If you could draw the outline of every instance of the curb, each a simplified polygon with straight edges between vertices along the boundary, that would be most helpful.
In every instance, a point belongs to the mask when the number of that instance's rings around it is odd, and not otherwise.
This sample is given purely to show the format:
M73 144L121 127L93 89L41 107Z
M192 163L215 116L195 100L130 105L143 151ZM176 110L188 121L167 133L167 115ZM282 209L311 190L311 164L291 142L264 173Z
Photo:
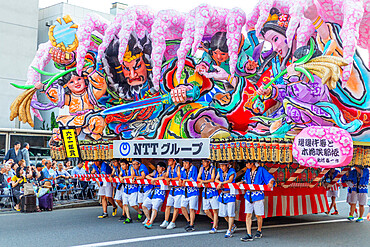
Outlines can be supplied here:
M99 201L95 201L96 200L92 201L71 203L61 205L57 205L53 207L53 210L65 209L72 208L88 207L99 206Z
M57 205L53 207L53 211L55 210L73 208L78 208L89 207L100 206L100 204L98 200L91 200L93 201L90 201L74 202L61 205ZM4 211L0 210L0 215L10 214L15 213L19 213L21 212L17 212L11 209L7 209Z

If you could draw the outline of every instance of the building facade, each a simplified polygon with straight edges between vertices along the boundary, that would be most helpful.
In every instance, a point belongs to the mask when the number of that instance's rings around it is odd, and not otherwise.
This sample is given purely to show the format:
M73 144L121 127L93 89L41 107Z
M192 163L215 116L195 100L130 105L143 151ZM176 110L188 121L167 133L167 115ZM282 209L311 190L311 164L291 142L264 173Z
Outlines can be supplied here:
M70 15L75 23L79 24L83 21L86 14L91 13L97 14L109 21L113 20L115 15L127 7L127 5L120 3L113 3L110 13L104 13L65 3L59 3L45 8L39 9L39 0L14 0L10 1L0 1L0 84L1 88L0 93L0 98L1 102L0 107L0 145L0 156L13 145L15 141L29 142L31 146L37 146L46 147L47 143L44 138L51 134L50 128L51 124L51 115L54 110L55 117L69 110L56 108L52 111L47 111L41 112L44 122L34 118L35 124L34 129L27 124L20 123L17 118L13 121L9 120L11 102L23 91L10 85L11 82L22 85L26 83L27 79L27 71L29 66L34 58L39 45L48 41L48 33L49 27L59 17ZM52 61L45 67L44 71L54 72L55 70ZM45 103L49 100L42 94L38 94L40 101Z

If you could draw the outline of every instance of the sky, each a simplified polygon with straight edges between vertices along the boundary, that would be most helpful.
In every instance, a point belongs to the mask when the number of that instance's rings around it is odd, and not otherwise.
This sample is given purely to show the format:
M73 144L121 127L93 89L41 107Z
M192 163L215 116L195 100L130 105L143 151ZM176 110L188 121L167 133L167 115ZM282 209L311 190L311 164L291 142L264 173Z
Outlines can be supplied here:
M84 7L103 12L109 13L110 8L113 2L119 2L127 4L130 6L135 5L146 5L150 7L156 11L167 9L174 9L178 11L187 12L202 3L207 3L213 6L219 7L230 8L239 7L243 9L246 13L250 12L258 1L259 0L211 0L202 0L204 1L196 0L123 0L119 1L115 0L68 0L68 3L79 6ZM39 0L39 7L42 8L53 5L57 3L63 2L67 2L67 0Z

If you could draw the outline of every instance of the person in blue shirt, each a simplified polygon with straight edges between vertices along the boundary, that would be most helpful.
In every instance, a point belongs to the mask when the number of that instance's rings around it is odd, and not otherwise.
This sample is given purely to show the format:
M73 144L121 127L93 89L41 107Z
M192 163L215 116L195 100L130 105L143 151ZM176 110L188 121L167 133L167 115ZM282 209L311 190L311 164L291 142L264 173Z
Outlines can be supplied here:
M325 214L329 214L333 206L335 211L330 215L337 215L339 214L337 209L336 198L340 197L339 196L339 190L337 184L332 185L334 186L329 187L330 183L336 178L339 173L339 171L334 168L331 168L325 175L323 179L323 184L324 186L327 190L327 197L330 198L331 198L331 204L327 213Z
M348 171L342 176L341 181L342 185L344 185L344 184L348 187L347 192L346 202L348 203L351 208L351 197L353 184L352 182L348 180L350 172L351 171ZM354 212L357 218L358 215L358 211L356 207ZM351 212L349 212L349 216L351 216Z
M101 197L102 206L103 210L103 214L98 216L99 219L108 217L107 209L108 207L108 201L112 204L113 208L113 214L112 212L113 217L117 211L117 206L114 200L113 199L113 189L112 182L108 182L105 180L102 181L104 182L98 183L99 187L98 195ZM95 164L91 167L93 168L91 173L94 174L108 175L111 176L113 171L109 163L105 162L95 162ZM114 163L119 162L115 159L111 161Z
M198 210L198 203L199 189L196 187L191 187L185 186L185 182L196 182L198 174L197 167L192 164L192 159L183 159L183 166L180 171L181 178L180 180L180 185L183 186L182 190L181 207L182 213L187 220L187 224L185 227L185 231L193 231L195 230L194 226L196 210ZM187 208L189 207L190 211L190 218Z
M75 187L78 187L78 185L82 188L81 192L79 196L81 198L85 198L86 196L86 191L89 184L87 181L83 181L82 178L76 178L77 175L85 175L86 173L86 172L83 168L84 163L82 160L78 162L77 166L73 168L71 172L71 176L75 178L72 181Z
M365 168L361 166L355 166L355 169L351 170L349 174L348 180L352 182L353 183L352 190L350 199L349 197L349 202L351 206L350 211L350 215L347 220L354 221L354 217L353 216L357 203L359 204L359 216L356 222L363 222L364 220L362 217L364 213L364 207L367 203L368 199L367 194L368 194L369 172L368 168Z
M68 179L71 177L69 173L62 168L64 168L62 163L60 162L57 164L58 168L54 174L54 178L56 182L56 188L61 190L73 189L73 187L71 184L67 183ZM62 191L61 193L61 197L62 199L65 192L65 191ZM67 192L68 196L71 192L70 190Z
M175 222L177 218L179 213L179 209L181 208L181 204L182 188L177 186L173 187L171 187L168 197L167 197L165 213L165 218L163 222L160 226L162 228L170 229L174 229L176 226ZM178 181L180 178L180 169L181 167L174 158L169 158L168 161L167 167L168 167L166 172L165 179L167 183L171 183L171 181ZM173 213L172 221L170 223L169 220L171 209L172 206L174 208Z
M123 209L126 215L126 219L124 220L124 224L132 223L132 219L130 214L129 205L140 215L142 214L141 210L139 208L137 201L138 190L138 186L137 184L125 183L125 179L129 178L132 179L133 177L131 172L131 168L126 160L120 162L121 166L121 168L119 176L120 182L121 182L119 187L118 185L118 189L121 185L120 191L121 190L121 197Z
M225 238L230 238L236 229L236 225L234 224L235 214L235 208L236 198L235 194L230 193L230 189L224 188L224 184L235 183L236 172L234 168L231 168L228 163L220 163L220 167L218 170L215 182L218 183L217 189L222 191L218 198L219 204L219 216L224 217L228 224L228 229L225 235Z
M145 200L143 204L143 210L148 220L145 224L145 228L149 229L153 226L152 225L165 198L167 186L156 185L149 195ZM157 169L150 174L146 176L146 178L151 180L151 184L154 185L156 184L156 181L165 179L166 169L166 164L163 162L159 162L157 165ZM150 215L150 211L151 209L151 213Z
M212 234L217 232L218 224L218 214L219 206L218 197L218 193L217 189L211 188L207 188L207 186L210 182L214 182L216 177L216 169L211 163L210 159L202 159L202 165L199 171L198 176L198 182L200 182L199 187L205 186L202 193L202 203L203 209L206 214L213 222L213 226L210 232ZM213 213L211 212L210 209L212 209Z
M120 218L119 217L119 221L125 221L126 219L126 212L125 207L123 204L123 195L125 184L123 183L117 183L116 188L114 200L115 200L117 205L121 208L122 208L122 214ZM120 178L120 174L122 173L122 170L128 169L128 163L125 159L121 159L119 162L119 166L118 167L114 167L114 173L115 177Z
M257 232L254 238L262 238L262 227L264 211L264 191L246 191L245 196L245 205L246 221L247 235L240 240L243 241L252 241L253 239L251 234L252 216L253 210L257 218ZM237 183L239 185L243 183L249 184L266 185L270 188L272 188L274 184L275 180L273 176L263 167L257 163L253 163L247 162L246 165L247 170L241 182Z
M145 165L141 163L141 159L135 158L132 162L131 170L132 178L135 180L145 179L145 177L150 173ZM137 201L139 205L141 208L143 203L150 193L153 186L151 185L139 185L138 188L138 192ZM145 213L141 212L138 215L138 220L142 220L144 214ZM145 223L145 219L144 222L142 223Z
M77 165L77 166L73 168L71 172L71 176L73 177L77 175L85 175L86 173L86 172L83 168L84 163L82 162L84 161L80 161Z
M112 169L111 176L113 178L119 177L120 169L119 159L113 159L111 163L109 165L111 168ZM111 183L113 188L113 192L114 192L112 195L113 200L115 201L113 194L115 197L116 187L117 189L117 184L115 183ZM116 208L113 208L112 216L114 216L118 213L117 212L118 207L114 207ZM122 216L120 219L122 220Z
M45 162L45 166L42 170L43 175L45 180L51 181L51 183L54 179L54 178L51 174L50 176L49 170L51 169L52 165L51 161L47 161Z

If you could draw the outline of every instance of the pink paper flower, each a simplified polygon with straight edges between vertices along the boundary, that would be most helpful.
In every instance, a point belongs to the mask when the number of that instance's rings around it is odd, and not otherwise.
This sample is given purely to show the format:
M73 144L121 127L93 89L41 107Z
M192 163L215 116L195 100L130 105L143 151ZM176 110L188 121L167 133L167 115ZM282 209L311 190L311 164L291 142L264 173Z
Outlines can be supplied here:
M316 167L317 161L314 157L310 157L312 158L309 158L306 162L308 166L312 167Z
M346 147L351 144L352 141L349 137L343 136L340 141L341 144L345 147Z
M308 133L310 136L314 136L316 133L316 129L313 127L311 127L308 132Z
M341 139L341 135L337 134L336 134L332 136L332 139L336 142L337 142Z
M343 147L340 149L343 155L348 155L350 153L351 149L351 147Z
M315 133L317 137L322 138L325 134L326 136L326 134L325 130L321 128L317 128L316 131L316 133Z

